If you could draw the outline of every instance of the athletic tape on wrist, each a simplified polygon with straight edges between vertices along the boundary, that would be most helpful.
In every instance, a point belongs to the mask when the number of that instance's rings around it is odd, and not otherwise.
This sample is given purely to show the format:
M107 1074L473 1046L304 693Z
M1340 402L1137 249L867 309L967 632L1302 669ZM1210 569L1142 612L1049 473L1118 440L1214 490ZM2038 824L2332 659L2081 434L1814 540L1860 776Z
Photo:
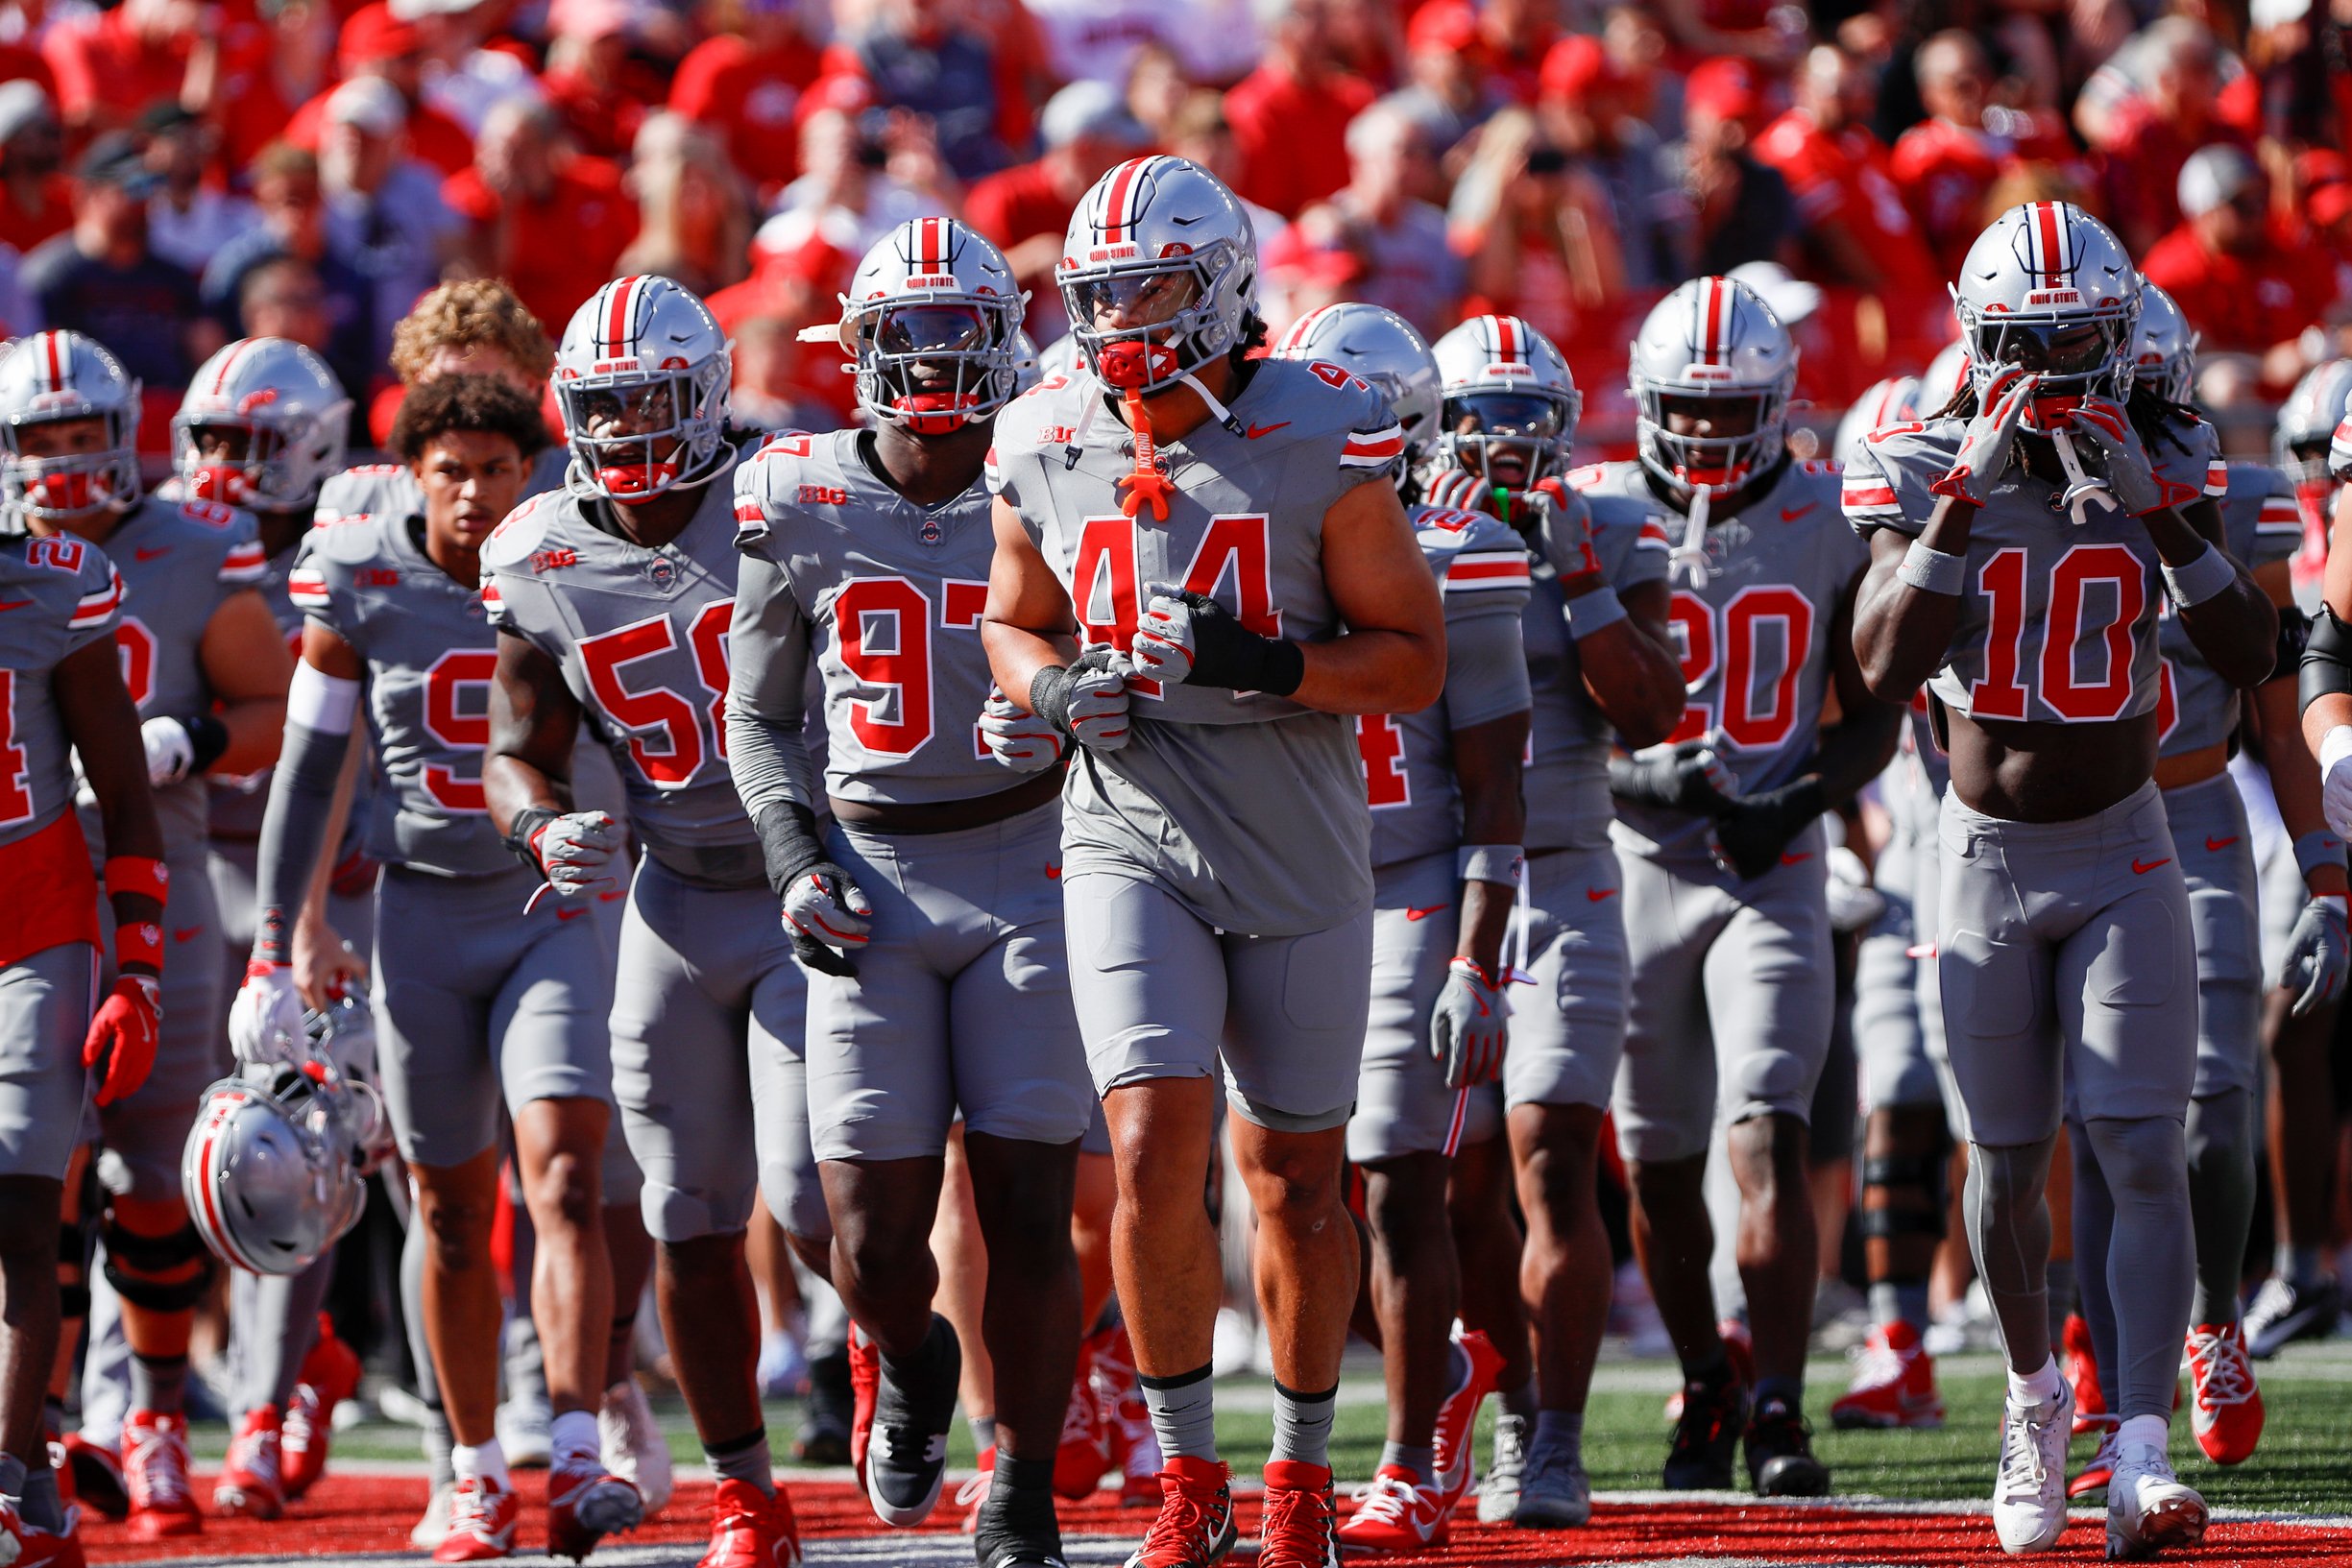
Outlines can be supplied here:
M1922 591L1955 597L1963 592L1965 582L1965 558L1959 554L1938 550L1913 539L1896 574L1899 580Z
M1605 585L1566 602L1566 611L1571 638L1580 640L1627 618L1627 612L1615 591Z
M1515 888L1519 886L1524 877L1525 861L1521 845L1462 845L1457 852L1457 880L1483 881Z
M128 855L110 856L105 861L102 878L105 889L109 896L119 894L144 894L163 903L168 898L169 869L163 860Z
M2344 840L2327 830L2315 830L2296 837L2292 847L2298 872L2307 879L2316 868L2329 867L2343 872L2347 867Z
M2230 587L2236 579L2237 567L2227 557L2207 542L2198 556L2177 567L2166 564L2161 568L2169 596L2181 608L2189 608L2217 596Z

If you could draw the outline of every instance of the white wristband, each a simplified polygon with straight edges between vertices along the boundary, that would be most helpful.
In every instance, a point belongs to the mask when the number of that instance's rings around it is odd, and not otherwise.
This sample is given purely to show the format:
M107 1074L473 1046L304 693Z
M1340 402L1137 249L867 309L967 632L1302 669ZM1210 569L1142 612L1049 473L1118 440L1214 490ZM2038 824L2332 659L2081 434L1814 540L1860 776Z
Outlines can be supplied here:
M1463 845L1457 850L1457 880L1484 881L1515 888L1524 877L1524 852L1519 845Z
M351 733L361 686L359 681L333 676L303 661L297 661L287 692L287 720L324 735L346 736Z
M2334 833L2325 830L2315 830L2299 836L2293 842L2292 849L2299 875L2307 879L2316 868L2330 867L2341 872L2346 869L2345 842Z
M2161 568L2169 596L2181 608L2188 608L2211 599L2228 589L2236 580L2237 568L2229 558L2206 542L2200 554L2178 568L2165 564Z
M1619 597L1612 588L1604 585L1565 602L1568 626L1572 639L1579 640L1627 618L1627 613Z
M1955 597L1963 593L1965 583L1965 558L1960 554L1937 550L1915 539L1910 543L1897 572L1897 579L1922 591Z

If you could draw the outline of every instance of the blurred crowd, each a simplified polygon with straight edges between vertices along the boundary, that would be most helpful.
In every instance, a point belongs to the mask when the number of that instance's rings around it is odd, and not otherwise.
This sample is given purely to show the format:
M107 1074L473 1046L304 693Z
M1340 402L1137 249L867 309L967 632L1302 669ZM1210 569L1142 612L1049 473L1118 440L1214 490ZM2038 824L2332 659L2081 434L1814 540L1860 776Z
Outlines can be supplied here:
M1800 332L1807 398L1833 410L1883 374L1919 369L1953 334L1943 284L1988 218L2018 202L2058 196L2105 217L2201 334L2201 398L2222 416L2277 401L2306 368L2352 346L2352 166L2342 150L2352 112L2352 5L2343 0L10 0L0 7L0 334L70 326L114 346L159 404L142 427L158 443L193 366L228 339L270 333L315 347L355 394L354 441L380 446L398 399L391 327L427 287L453 277L504 277L542 322L560 323L608 277L660 271L706 294L735 338L738 417L819 427L845 422L854 401L834 351L799 346L799 328L830 320L856 257L909 216L958 214L1005 249L1028 288L1033 338L1061 335L1051 274L1072 205L1100 173L1148 149L1182 154L1229 180L1257 222L1271 327L1342 298L1390 305L1432 337L1468 312L1515 312L1560 342L1587 393L1593 456L1632 430L1621 372L1634 323L1676 279L1736 271Z

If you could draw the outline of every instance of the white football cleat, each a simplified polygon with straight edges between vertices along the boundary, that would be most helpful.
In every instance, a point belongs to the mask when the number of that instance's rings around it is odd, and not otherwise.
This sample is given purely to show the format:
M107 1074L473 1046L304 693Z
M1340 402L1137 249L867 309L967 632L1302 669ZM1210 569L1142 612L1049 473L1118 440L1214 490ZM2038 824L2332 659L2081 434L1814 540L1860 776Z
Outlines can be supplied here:
M2178 1480L2164 1449L2146 1442L2123 1443L2108 1485L2107 1558L2112 1559L2146 1558L2169 1547L2194 1547L2200 1542L2208 1521L2208 1508L2200 1495Z
M2056 1399L2024 1406L2012 1399L2005 1400L2000 1465L1993 1501L1993 1515L2000 1545L2010 1555L2048 1551L2055 1546L2067 1523L2066 1464L2073 1412L2072 1390L2062 1387Z

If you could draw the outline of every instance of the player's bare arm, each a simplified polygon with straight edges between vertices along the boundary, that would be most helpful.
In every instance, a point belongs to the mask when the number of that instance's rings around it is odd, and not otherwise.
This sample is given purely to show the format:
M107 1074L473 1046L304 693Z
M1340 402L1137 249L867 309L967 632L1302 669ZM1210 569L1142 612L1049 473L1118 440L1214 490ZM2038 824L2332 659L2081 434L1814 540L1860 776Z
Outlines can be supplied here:
M155 811L138 713L122 680L119 656L112 639L100 639L58 663L52 677L55 703L99 808L107 856L162 860L165 847ZM162 904L145 892L114 891L109 898L118 926L160 922Z
M1857 668L1872 694L1885 703L1905 703L1943 663L1960 620L1961 596L1926 591L1898 576L1913 542L1896 529L1880 528L1871 534L1871 560L1853 609L1853 646ZM1965 557L1976 505L1959 496L1942 496L1918 539L1928 550Z
M1523 842L1526 815L1520 784L1531 715L1524 711L1491 721L1451 731L1453 758L1463 807L1462 843L1477 845L1515 845ZM1475 960L1487 975L1499 975L1502 946L1515 906L1513 891L1501 883L1470 878L1462 883L1462 905L1455 953Z
M1829 808L1840 808L1885 767L1899 742L1902 718L1908 692L1893 699L1879 697L1865 677L1855 648L1854 625L1866 570L1850 583L1835 611L1829 640L1832 662L1831 680L1839 716L1836 723L1824 729L1812 774L1820 780Z
M1322 527L1324 577L1333 604L1348 629L1346 637L1304 646L1304 672L1292 698L1305 707L1346 714L1416 712L1438 699L1444 686L1445 645L1443 601L1393 486L1364 483L1348 491L1325 514Z
M287 688L293 671L293 660L264 599L256 591L243 590L226 597L207 623L198 651L206 681L221 706L217 715L229 736L226 747L208 771L231 775L255 772L270 765L279 755L285 719Z
M1025 710L1031 711L1030 691L1040 670L1068 664L1077 654L1077 623L1068 596L1008 503L998 498L990 511L995 546L982 628L983 642L997 686Z
M560 813L571 809L570 767L580 721L580 707L565 684L558 664L525 639L503 632L498 639L497 670L489 694L490 741L483 765L483 785L492 819L502 833L512 834L517 816L532 808Z
M1577 647L1585 688L1614 727L1629 752L1662 742L1682 716L1686 692L1667 622L1672 590L1661 581L1637 585L1618 592L1627 614L1624 620L1583 638Z

